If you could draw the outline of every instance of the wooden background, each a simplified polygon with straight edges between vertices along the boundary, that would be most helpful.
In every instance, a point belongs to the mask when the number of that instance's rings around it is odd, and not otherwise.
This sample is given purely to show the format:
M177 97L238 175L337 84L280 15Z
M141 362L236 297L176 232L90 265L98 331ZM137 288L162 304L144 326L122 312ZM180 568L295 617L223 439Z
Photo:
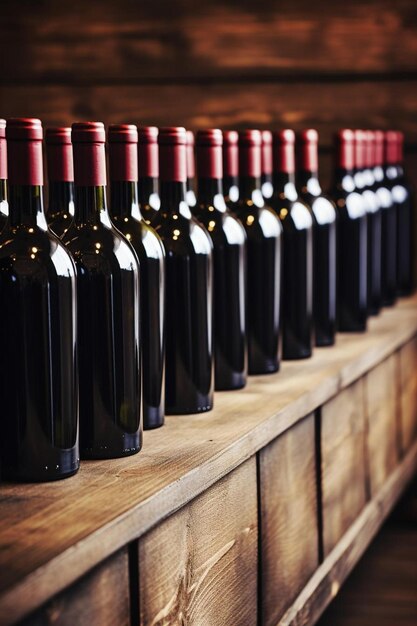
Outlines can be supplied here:
M396 127L405 130L411 173L417 169L417 4L414 0L259 0L117 0L74 0L67 2L52 0L3 0L0 4L0 116L38 115L46 124L65 123L83 119L99 119L105 122L132 122L157 125L180 124L192 128L208 126L233 127L315 127L320 131L323 154L329 151L333 129L342 126L381 128Z

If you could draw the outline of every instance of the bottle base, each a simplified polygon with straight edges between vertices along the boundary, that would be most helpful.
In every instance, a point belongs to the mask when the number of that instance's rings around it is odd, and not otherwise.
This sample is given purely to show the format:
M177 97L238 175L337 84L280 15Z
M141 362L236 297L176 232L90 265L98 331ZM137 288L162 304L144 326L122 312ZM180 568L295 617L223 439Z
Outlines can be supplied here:
M164 412L161 407L157 406L145 406L143 410L143 426L144 430L151 430L159 428L164 425Z
M272 374L278 372L280 368L280 363L275 361L276 362L270 362L266 363L262 366L252 366L254 367L249 366L248 374L251 376Z
M330 337L320 337L320 338L316 336L315 346L318 347L330 347L334 345L335 345L335 338L334 336Z
M191 415L209 412L213 409L213 404L212 402L209 404L198 407L172 407L166 406L165 413L167 415Z
M68 478L72 477L78 472L79 468L79 463L76 468L60 474L58 475L49 475L43 474L31 475L20 474L11 472L7 472L7 470L2 470L1 479L5 481L15 482L22 483L35 483L54 482Z
M218 377L215 381L215 391L229 391L241 389L245 387L247 383L247 378L246 374L233 372L230 374L222 378Z
M287 353L283 352L283 360L301 360L311 358L313 353L312 350L302 350L304 351L299 351L296 353L291 353L285 354Z

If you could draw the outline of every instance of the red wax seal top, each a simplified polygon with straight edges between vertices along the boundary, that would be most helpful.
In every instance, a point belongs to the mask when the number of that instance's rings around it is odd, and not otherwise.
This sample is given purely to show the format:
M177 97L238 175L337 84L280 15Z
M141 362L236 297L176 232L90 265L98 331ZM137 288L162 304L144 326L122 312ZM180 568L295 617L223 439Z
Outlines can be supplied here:
M375 165L375 135L373 131L367 130L369 131L365 131L365 167L369 168L373 168Z
M7 179L7 152L6 131L6 122L4 119L0 119L0 179L3 180Z
M318 172L318 132L314 129L307 129L301 131L297 136L299 164L300 169L307 172Z
M195 164L194 145L195 141L193 132L187 129L186 134L186 156L187 178L192 180L195 176Z
M222 179L223 173L222 153L223 137L221 130L217 129L207 129L197 131L196 142L197 170L199 178L207 178Z
M131 124L115 124L109 126L108 132L109 152L109 167L110 179L113 181L129 181L134 182L138 180L138 151L137 147L138 141L138 131L136 126Z
M295 172L295 134L293 130L289 129L284 129L273 133L273 149L274 171L291 174Z
M158 139L158 127L139 127L138 130L139 141L138 150L138 172L139 178L158 178L159 174L159 162Z
M161 181L172 182L186 182L187 177L186 158L186 132L184 127L167 127L160 129L158 138L160 161L160 177Z
M397 138L397 163L401 164L403 162L404 158L404 134L401 130L396 132Z
M73 157L70 127L48 127L45 132L46 153L48 169L48 177L50 181L56 181L71 182L74 180L73 161Z
M42 144L43 134L41 121L38 119L22 118L12 118L7 121L6 128L8 171L8 179L10 184L35 186L43 184L43 173Z
M105 139L105 131L103 123L99 122L79 122L73 124L71 136L73 145L74 157L74 178L76 186L106 186Z
M374 151L374 162L376 166L382 166L384 163L384 132L380 130L376 130L378 131L373 131Z
M395 131L386 131L384 134L384 155L386 164L393 165L397 163L397 135Z
M335 135L336 153L336 163L337 167L347 170L352 170L355 165L354 131L347 129L342 129Z
M248 177L259 178L261 175L261 147L262 139L260 130L244 130L239 132L239 176L244 177Z
M223 131L223 166L224 176L234 178L238 176L239 170L239 160L238 139L238 135L237 131L229 130L227 131Z
M355 148L354 152L355 156L355 165L356 169L360 170L365 167L365 140L366 136L365 131L358 129L354 131L354 144Z
M261 134L262 134L261 164L262 174L268 175L272 174L273 168L272 134L270 130L263 130Z

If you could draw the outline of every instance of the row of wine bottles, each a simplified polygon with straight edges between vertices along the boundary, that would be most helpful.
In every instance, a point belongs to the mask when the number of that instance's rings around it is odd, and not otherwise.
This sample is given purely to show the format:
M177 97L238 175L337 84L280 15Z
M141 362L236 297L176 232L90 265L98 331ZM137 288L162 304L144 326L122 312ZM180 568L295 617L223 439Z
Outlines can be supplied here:
M314 346L333 345L336 331L364 331L368 317L412 290L412 196L402 168L402 133L341 130L336 136L335 181L329 197L323 194L318 177L318 133L311 128L296 135L289 129L276 132L199 130L195 139L182 128L138 128L130 124L110 125L107 135L110 182L110 212L106 196L105 128L98 122L73 123L72 128L47 128L45 138L49 183L48 211L43 210L43 132L40 120L18 118L0 122L0 363L3 410L0 458L2 477L17 480L52 480L76 473L81 458L112 458L138 453L142 444L142 418L146 429L162 426L165 414L199 413L213 408L213 390L242 389L249 374L265 374L279 370L280 359L309 358ZM196 159L198 185L194 185L194 155Z

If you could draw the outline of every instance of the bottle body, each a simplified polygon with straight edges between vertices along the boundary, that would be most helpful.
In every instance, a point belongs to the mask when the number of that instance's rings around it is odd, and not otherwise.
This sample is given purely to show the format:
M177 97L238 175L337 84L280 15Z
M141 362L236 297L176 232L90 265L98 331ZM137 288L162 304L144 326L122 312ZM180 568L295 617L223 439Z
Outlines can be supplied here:
M408 184L402 166L398 163L392 182L391 192L393 200L396 206L397 220L397 257L396 261L397 273L397 295L402 296L410 295L413 290L413 235L414 231L413 204L413 196L411 188Z
M380 188L389 190L389 198L381 207L381 281L382 303L385 306L391 306L395 303L397 296L397 236L398 214L398 207L393 194L393 190L395 186L394 179L391 177L390 168L386 168L384 178Z
M64 236L63 241L74 257L78 272L78 328L80 391L80 451L83 458L111 458L133 454L139 451L142 443L140 412L141 395L140 382L139 301L139 274L137 258L130 246L111 224L105 207L104 186L76 187L76 215L73 223Z
M315 335L315 345L320 347L333 345L335 340L336 324L336 211L332 202L323 195L318 179L309 172L300 171L299 175L300 185L300 197L311 209L313 220L313 315Z
M65 249L47 229L42 206L41 187L25 186L11 186L11 209L13 214L0 240L0 290L2 305L0 317L2 389L4 421L1 451L2 476L13 480L45 481L63 478L75 473L79 466L78 437L78 406L76 352L76 275L74 263Z
M246 241L245 231L239 221L227 211L223 196L215 193L221 181L200 179L197 204L193 212L195 217L205 226L209 233L213 243L214 322L214 338L215 390L239 389L245 386L247 375L247 359L245 297Z
M368 243L367 216L361 195L356 191L353 176L347 172L339 171L336 176L336 182L332 193L337 209L337 303L338 329L343 332L358 332L365 331L367 326L367 249Z
M142 343L142 391L143 425L145 430L160 427L164 422L165 352L164 309L165 285L165 252L160 238L150 226L142 219L136 199L136 184L127 182L111 182L111 214L114 225L127 239L139 258Z

